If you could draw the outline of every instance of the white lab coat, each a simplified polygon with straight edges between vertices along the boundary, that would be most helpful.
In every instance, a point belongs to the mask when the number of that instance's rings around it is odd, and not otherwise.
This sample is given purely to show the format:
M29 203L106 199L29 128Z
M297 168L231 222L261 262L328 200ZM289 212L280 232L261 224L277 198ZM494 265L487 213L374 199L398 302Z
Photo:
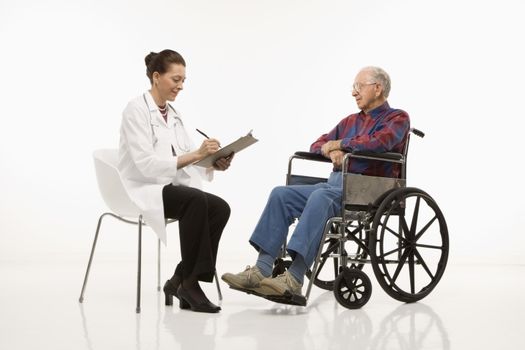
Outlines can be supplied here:
M134 203L140 210L147 225L151 227L161 240L166 244L166 226L162 196L162 188L168 184L200 188L202 179L211 181L213 177L213 168L206 169L192 165L177 169L177 156L195 150L195 146L191 141L185 129L179 114L169 105L167 123L164 120L150 93L146 92L142 95L131 100L123 112L120 134L119 157L118 167L125 187Z

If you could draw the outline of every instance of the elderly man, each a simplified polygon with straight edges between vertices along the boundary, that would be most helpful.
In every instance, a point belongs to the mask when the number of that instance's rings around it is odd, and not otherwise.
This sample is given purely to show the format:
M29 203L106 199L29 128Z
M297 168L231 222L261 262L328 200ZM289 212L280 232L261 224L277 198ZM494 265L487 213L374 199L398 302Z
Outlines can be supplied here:
M319 137L310 147L310 152L319 153L332 161L334 167L326 184L281 186L273 189L262 214L249 241L259 254L254 266L236 274L226 273L221 277L231 288L251 292L256 295L275 296L300 295L306 270L313 264L318 249L324 226L328 219L339 214L341 209L342 185L341 165L345 153L354 151L389 152L402 153L410 127L409 116L403 110L391 108L387 101L391 86L389 76L383 69L376 67L364 67L355 77L352 94L361 111L342 119L330 132ZM350 161L349 172L368 175L397 177L401 168L391 163L359 159ZM293 260L289 269L282 274L272 278L273 264L286 240L289 227L296 218L300 218L287 245L287 250Z

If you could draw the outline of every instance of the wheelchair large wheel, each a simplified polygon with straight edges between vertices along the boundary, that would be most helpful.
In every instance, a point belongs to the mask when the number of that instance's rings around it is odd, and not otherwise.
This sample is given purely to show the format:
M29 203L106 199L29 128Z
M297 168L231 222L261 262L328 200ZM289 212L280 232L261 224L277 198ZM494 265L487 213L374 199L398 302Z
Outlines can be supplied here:
M339 258L329 256L339 252L339 240L335 238L330 238L325 240L318 267L318 271L313 282L316 286L322 289L331 291L334 290L334 282L340 272L341 268L339 262ZM360 260L365 260L367 257L367 252L363 250L360 246L350 240L348 240L345 245L342 254L348 257L349 253L355 256L359 256ZM356 238L366 242L365 231L363 227L345 227L345 236L353 235ZM348 267L361 270L365 264L362 263L351 263ZM312 279L312 269L307 269L306 274L308 279ZM325 264L330 260L334 263L328 265L332 265L333 269L325 268ZM333 225L331 232L336 233L339 228L338 225Z
M415 302L427 296L434 288L442 277L447 263L449 246L448 231L444 216L433 198L423 191L416 188L400 188L390 193L381 203L375 214L370 237L370 255L374 273L381 287L393 298L403 302Z
M350 309L358 309L365 305L368 301L372 292L372 285L368 276L363 272L361 270L345 267L335 280L334 293L336 300L343 306Z

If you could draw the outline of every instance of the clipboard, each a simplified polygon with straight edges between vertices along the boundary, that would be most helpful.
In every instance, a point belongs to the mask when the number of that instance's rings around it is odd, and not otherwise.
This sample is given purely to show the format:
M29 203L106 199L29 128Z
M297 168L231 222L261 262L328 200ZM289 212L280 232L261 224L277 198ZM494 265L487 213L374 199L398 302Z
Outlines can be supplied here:
M220 158L227 157L233 153L237 153L255 143L259 140L254 138L252 134L252 129L250 132L245 136L241 137L237 140L224 147L220 149L215 153L210 155L199 161L193 164L195 165L208 168L208 167L212 167L215 162Z

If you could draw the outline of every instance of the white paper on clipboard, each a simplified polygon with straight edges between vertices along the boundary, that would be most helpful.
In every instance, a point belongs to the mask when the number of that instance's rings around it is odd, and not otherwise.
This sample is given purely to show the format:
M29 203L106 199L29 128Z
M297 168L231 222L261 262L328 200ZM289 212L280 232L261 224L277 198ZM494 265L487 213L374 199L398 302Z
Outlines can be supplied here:
M210 155L194 164L195 165L208 168L208 167L212 167L215 162L220 158L227 157L233 153L237 153L253 144L259 140L252 136L252 129L250 132L245 136L241 137L237 140L224 147L220 148L216 153Z

